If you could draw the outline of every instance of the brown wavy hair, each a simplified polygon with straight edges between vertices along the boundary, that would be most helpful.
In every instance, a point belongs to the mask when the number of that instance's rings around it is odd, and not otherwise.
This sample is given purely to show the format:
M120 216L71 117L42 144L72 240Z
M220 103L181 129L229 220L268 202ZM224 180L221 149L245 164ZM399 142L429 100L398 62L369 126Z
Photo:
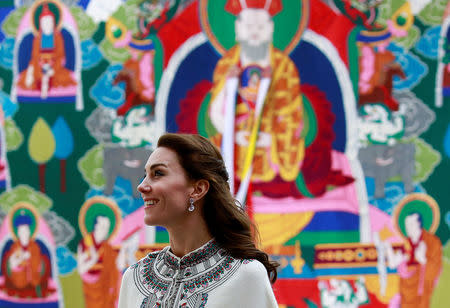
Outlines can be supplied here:
M227 250L232 257L240 259L256 259L264 265L267 271L269 278L273 284L276 280L278 263L270 260L268 254L258 249L255 244L259 237L257 229L244 210L240 207L230 191L228 181L229 177L219 150L207 139L199 135L166 133L158 139L158 147L168 148L176 152L180 164L186 172L189 179L194 180L206 179L209 183L209 189L204 198L203 215L209 231L221 247Z

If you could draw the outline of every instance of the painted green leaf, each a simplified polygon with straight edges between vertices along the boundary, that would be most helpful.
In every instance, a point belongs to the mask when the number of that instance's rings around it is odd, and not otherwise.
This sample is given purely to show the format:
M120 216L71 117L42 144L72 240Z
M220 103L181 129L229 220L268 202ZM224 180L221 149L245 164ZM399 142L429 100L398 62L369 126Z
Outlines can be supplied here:
M9 118L5 120L5 124L4 124L6 140L7 151L12 151L16 150L22 145L24 138L22 133L20 129L12 118Z
M10 14L8 15L3 23L2 28L3 32L9 36L14 37L16 37L17 29L19 26L21 20L25 13L28 9L29 8L25 6L19 8L15 10Z
M83 292L81 278L78 271L74 270L73 272L67 275L63 275L62 276L60 272L58 277L60 282L64 300L65 308L74 308L85 307L85 301L84 296L80 296Z
M31 130L30 135L28 141L28 148L29 154L32 160L39 164L45 164L51 159L55 152L55 140L51 129L43 118L39 117L33 126Z
M121 21L127 28L133 32L137 31L137 25L136 18L130 18L130 16L136 16L138 11L138 5L143 1L141 0L131 0L127 1L117 9L117 11L111 16Z
M132 0L126 2L118 8L116 12L111 16L118 20L125 25L126 29L134 33L138 30L137 25L136 18L128 18L131 16L136 16L138 10L138 6L141 1L137 0ZM123 62L127 60L130 56L127 48L118 48L114 47L112 43L108 39L104 39L99 45L100 49L102 52L105 58L111 62Z
M12 207L19 202L26 202L32 205L37 209L39 213L43 213L51 208L53 201L44 194L40 192L35 190L27 185L19 185L9 191L5 192L0 195L0 207L5 213L9 212Z
M99 188L104 187L106 180L103 174L103 163L104 159L103 154L103 145L96 145L88 151L86 153L78 162L78 167L85 181L91 186Z
M87 39L92 37L92 36L95 32L97 28L96 24L90 16L86 14L84 10L80 7L74 6L70 8L70 10L72 15L76 21L78 28L78 32L80 39L80 41L83 41Z
M441 161L441 154L434 149L430 145L420 138L417 138L412 140L416 147L415 157L416 163L415 168L416 166L416 174L413 179L416 182L422 182L426 180L434 170Z
M116 48L108 39L104 39L99 45L99 47L104 57L111 62L125 62L130 56L130 55L127 48Z
M394 14L405 2L405 0L384 0L386 1L382 1L378 7L378 15L376 21L378 23L385 26L387 25L387 20L391 19L391 18Z
M446 244L443 248L443 255L445 259L446 259L449 264L450 262L450 240L448 240Z
M442 308L448 305L444 303L450 303L450 294L447 282L450 281L450 255L449 250L450 246L447 241L447 244L444 249L443 252L442 272L439 278L440 283L438 283L433 292L431 303L430 307L435 308Z
M405 48L405 50L409 50L416 42L419 38L420 34L421 34L419 29L417 26L413 25L408 31L408 35L404 37L398 38L394 40L397 44Z
M430 25L438 25L442 24L445 8L447 4L448 0L433 0L416 16L424 23Z

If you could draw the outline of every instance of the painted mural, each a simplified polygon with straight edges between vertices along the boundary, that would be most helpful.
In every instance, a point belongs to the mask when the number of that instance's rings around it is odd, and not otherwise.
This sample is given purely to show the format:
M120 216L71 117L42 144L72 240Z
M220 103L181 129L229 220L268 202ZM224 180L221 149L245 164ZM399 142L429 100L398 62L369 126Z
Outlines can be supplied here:
M280 263L277 281L273 287L280 307L448 307L450 275L450 196L447 192L450 165L450 4L447 0L24 0L0 0L0 270L0 307L116 307L122 272L142 257L169 244L168 233L162 228L143 225L143 203L136 189L143 176L143 165L163 132L198 133L208 138L220 148L230 175L232 191L260 230L260 247Z

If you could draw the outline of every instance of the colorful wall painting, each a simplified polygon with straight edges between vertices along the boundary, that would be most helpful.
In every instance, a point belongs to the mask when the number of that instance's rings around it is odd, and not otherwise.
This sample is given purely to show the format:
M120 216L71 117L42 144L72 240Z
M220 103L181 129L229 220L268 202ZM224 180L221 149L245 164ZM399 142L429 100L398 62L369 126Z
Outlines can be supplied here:
M446 0L294 0L57 0L19 1L0 1L0 307L115 307L123 271L148 253L165 247L170 240L164 228L145 226L142 220L143 204L136 187L142 178L143 165L163 132L197 133L209 138L222 150L234 194L259 228L262 248L281 264L274 290L280 307L441 307L450 301L446 286L450 280L450 201L446 179L450 166L449 42L450 6Z

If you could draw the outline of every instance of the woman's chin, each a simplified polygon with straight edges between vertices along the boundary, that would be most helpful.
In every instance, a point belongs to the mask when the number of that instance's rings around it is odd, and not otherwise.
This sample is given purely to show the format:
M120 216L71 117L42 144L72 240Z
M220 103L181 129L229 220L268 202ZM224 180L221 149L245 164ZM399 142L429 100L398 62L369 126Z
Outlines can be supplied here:
M144 223L149 226L153 226L157 225L156 220L155 222L155 217L151 216L153 215L146 214L144 217Z

